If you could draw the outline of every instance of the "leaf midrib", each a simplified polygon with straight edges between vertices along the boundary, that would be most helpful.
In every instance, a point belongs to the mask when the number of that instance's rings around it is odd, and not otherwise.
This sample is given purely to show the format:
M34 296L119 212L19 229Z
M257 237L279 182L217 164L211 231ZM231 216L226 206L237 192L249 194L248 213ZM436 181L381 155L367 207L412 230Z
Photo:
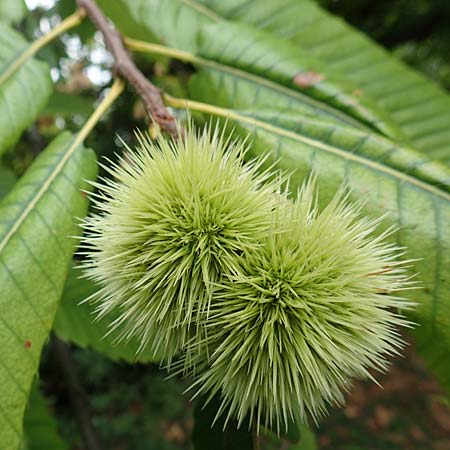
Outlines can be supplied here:
M185 50L181 50L171 47L158 46L151 46L161 48L161 54L165 54L189 63L198 65L232 75L258 85L262 86L309 105L317 110L326 112L331 116L341 120L347 124L363 130L378 132L380 131L371 126L344 112L326 103L320 101L299 91L289 87L283 84L242 69L220 62L215 61ZM178 0L187 6L194 9L209 18L209 15L203 10L208 9L191 0ZM140 42L133 39L129 39L130 42ZM216 19L215 22L219 22L224 19L220 17L220 20ZM213 16L216 13L210 12Z
M63 157L55 167L51 174L45 181L29 203L27 205L20 215L0 242L0 254L3 252L10 240L19 229L34 208L56 178L62 171L67 162L81 143L79 139L75 138Z
M330 145L296 133L260 120L248 117L232 110L191 100L177 101L169 96L166 96L170 102L171 99L180 106L184 101L184 107L206 113L227 118L248 124L255 127L263 129L277 135L285 137L311 146L339 156L344 159L351 160L380 172L385 173L400 181L407 182L421 189L450 202L450 194L418 178L403 172L395 168L381 164L375 161ZM178 105L174 104L175 108Z

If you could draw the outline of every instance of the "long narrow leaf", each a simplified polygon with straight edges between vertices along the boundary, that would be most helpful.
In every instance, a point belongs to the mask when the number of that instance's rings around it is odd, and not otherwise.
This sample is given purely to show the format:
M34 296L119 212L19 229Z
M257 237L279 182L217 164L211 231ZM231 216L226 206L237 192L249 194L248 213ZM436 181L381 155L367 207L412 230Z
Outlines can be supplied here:
M27 47L27 43L21 35L4 24L0 23L0 116L1 120L0 129L0 155L14 144L21 134L36 118L39 112L45 105L52 91L52 85L48 65L33 59L29 59L14 73L8 77L3 76L11 64L23 51Z
M193 2L226 19L245 22L293 44L301 51L305 51L327 64L334 75L344 76L357 88L359 93L370 97L388 112L412 144L434 159L439 159L450 163L450 129L448 125L450 114L450 95L437 85L393 57L384 49L344 22L323 10L313 0L259 0L253 3L246 0L200 0Z
M94 306L88 302L80 303L98 290L98 285L82 277L82 271L77 268L72 268L67 279L64 289L61 302L56 315L53 329L60 338L83 348L90 348L115 361L123 361L131 363L140 362L140 363L157 362L157 358L148 351L138 352L139 344L138 340L118 341L119 334L116 330L110 333L111 320L104 318L95 321Z
M22 431L22 419L33 379L38 367L41 351L52 325L71 257L76 247L76 240L68 238L77 234L76 218L84 215L87 210L87 199L82 189L88 188L85 180L96 175L96 160L92 151L74 144L74 137L69 133L64 133L53 141L33 163L25 174L0 204L0 343L0 448L15 450L20 443Z

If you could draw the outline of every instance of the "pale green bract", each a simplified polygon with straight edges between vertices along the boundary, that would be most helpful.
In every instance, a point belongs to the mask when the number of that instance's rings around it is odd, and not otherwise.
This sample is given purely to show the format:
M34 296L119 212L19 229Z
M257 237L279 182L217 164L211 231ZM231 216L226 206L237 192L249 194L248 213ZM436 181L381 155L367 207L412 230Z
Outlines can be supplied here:
M275 204L275 194L279 183L268 181L268 173L258 171L263 160L244 163L245 143L232 141L207 127L199 134L189 127L176 142L162 138L156 143L141 135L139 148L134 152L129 150L125 158L108 170L112 176L96 186L100 192L92 199L100 212L85 220L86 239L84 243L87 260L84 266L88 277L99 284L102 288L90 299L96 303L96 311L100 317L111 313L115 319L112 323L124 340L135 336L141 342L141 349L148 348L168 364L193 334L201 336L203 327L199 319L209 307L212 284L217 282L222 273L234 274L239 270L237 256L241 253L256 250L262 237L268 233L270 226L270 214Z
M399 352L403 344L397 327L411 325L400 313L412 305L396 293L414 286L407 274L407 262L398 260L403 250L385 240L394 230L376 233L382 220L361 216L361 205L351 204L343 187L325 208L320 209L314 179L306 181L294 201L280 188L281 180L267 171L260 173L262 160L244 163L245 143L228 139L207 127L199 133L190 126L176 142L161 137L157 144L140 134L136 153L128 149L125 157L108 169L111 176L98 185L93 201L99 212L85 220L85 272L101 289L91 297L99 317L111 314L113 328L123 339L138 338L141 350L149 349L169 367L191 375L194 380L190 389L211 399L217 396L222 400L216 416L237 419L239 425L247 420L279 431L292 420L303 422L320 417L330 404L342 403L353 378L373 378L370 369L387 370L387 355Z
M360 216L360 208L349 203L343 188L321 212L316 203L317 193L313 182L307 182L294 202L282 197L273 215L271 232L265 237L259 250L244 253L239 258L240 271L225 275L214 291L208 318L204 352L193 357L187 352L196 379L190 389L211 398L219 394L222 400L217 416L225 413L227 422L230 418L264 425L279 430L291 420L304 422L311 417L315 420L324 413L329 405L344 402L343 392L350 387L352 378L373 378L369 369L385 370L388 364L385 356L398 352L403 345L397 327L411 325L398 310L411 307L410 303L395 294L413 285L406 275L406 263L397 260L401 250L385 241L389 231L375 237L374 233L381 221Z

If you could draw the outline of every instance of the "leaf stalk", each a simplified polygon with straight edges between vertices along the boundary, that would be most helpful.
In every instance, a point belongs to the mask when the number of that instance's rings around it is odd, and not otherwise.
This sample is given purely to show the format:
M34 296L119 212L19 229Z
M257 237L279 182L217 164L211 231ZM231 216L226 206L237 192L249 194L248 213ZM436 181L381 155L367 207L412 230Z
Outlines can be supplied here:
M116 78L113 84L108 93L95 110L84 125L77 135L75 140L73 144L75 147L82 143L98 122L103 115L120 95L124 89L125 83L122 79Z

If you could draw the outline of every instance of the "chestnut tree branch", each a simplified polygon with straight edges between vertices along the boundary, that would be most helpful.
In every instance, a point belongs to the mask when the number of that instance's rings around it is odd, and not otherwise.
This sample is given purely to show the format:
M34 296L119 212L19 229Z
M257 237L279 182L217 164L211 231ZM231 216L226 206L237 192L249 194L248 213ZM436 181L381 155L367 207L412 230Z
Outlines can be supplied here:
M155 122L165 131L176 138L178 134L175 118L169 111L164 104L161 91L149 81L135 64L131 56L124 46L122 36L117 29L112 26L94 0L77 0L78 6L84 10L97 29L103 34L106 46L113 56L114 60L114 68L117 74L126 80L134 89L141 99L148 113Z

